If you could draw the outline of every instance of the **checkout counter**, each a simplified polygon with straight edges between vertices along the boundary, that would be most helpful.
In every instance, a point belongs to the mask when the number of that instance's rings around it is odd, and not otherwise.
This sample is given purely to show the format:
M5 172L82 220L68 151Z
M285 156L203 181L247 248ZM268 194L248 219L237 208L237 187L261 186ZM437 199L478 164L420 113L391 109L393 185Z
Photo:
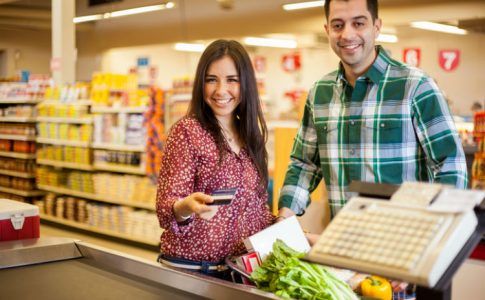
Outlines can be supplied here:
M63 238L40 238L0 242L0 281L1 285L0 298L7 299L191 299L279 299L274 295L249 286L235 284L200 274L171 269L160 264L79 241Z

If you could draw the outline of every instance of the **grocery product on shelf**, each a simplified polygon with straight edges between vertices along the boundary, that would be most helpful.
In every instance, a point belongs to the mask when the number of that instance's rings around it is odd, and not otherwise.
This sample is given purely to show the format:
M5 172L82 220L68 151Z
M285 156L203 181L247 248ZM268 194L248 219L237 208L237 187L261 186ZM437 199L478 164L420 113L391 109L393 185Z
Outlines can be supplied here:
M28 83L0 83L0 167L0 191L5 198L27 202L30 202L37 197L44 193L37 190L35 182L35 155L36 147L34 142L36 132L35 123L36 111L34 105L40 101L44 96L45 91L49 83L49 77L45 75L32 75Z
M159 173L161 162L163 148L166 138L165 132L166 128L164 123L165 113L165 101L164 92L158 88L152 87L150 101L148 109L145 115L145 125L147 129L146 156L146 173L155 181Z
M42 200L33 202L39 207L40 214L50 216L49 220L66 220L71 221L70 225L79 225L80 228L91 230L118 237L122 234L124 238L138 240L157 240L161 233L155 213L124 206L102 204L74 197L66 196L60 196L50 193Z

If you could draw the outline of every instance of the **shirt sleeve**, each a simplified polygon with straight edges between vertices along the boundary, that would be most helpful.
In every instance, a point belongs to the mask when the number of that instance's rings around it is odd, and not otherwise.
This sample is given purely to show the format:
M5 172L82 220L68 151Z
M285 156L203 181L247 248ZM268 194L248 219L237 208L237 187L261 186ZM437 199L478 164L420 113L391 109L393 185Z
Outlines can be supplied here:
M169 133L163 154L161 165L160 174L158 180L156 207L157 214L159 221L160 227L172 231L176 234L182 234L191 226L183 226L177 223L173 210L173 204L177 201L186 197L192 193L193 189L196 170L196 156L194 148L189 135L186 123L182 122L177 122Z
M289 208L297 214L303 214L310 201L310 195L318 185L322 178L322 173L320 168L318 150L317 136L313 118L313 103L314 87L311 91L306 103L304 113L300 127L296 136L290 158L290 162L286 174L283 186L281 190L279 201L279 208L285 207Z
M426 155L428 168L432 176L434 182L452 185L462 189L466 188L468 179L467 174L466 161L462 145L446 101L443 95L433 80L428 77L423 77L417 87L413 101L412 107L413 113L413 121L420 144Z

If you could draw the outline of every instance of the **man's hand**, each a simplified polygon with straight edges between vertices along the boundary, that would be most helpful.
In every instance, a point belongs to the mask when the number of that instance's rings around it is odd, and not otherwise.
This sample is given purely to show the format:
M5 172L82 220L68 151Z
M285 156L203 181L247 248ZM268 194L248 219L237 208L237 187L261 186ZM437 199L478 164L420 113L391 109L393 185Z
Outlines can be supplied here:
M275 222L279 222L296 214L290 209L285 207L282 207L279 211L277 216Z

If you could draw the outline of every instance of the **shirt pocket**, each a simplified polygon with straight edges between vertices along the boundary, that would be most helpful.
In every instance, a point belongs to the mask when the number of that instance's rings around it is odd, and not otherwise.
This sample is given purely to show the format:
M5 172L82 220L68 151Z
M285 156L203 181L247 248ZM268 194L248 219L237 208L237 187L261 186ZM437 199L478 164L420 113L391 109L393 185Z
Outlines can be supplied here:
M402 125L402 120L382 120L377 122L374 120L370 120L365 122L365 138L366 142L373 143L377 142L380 144L397 144L402 143L403 139Z

